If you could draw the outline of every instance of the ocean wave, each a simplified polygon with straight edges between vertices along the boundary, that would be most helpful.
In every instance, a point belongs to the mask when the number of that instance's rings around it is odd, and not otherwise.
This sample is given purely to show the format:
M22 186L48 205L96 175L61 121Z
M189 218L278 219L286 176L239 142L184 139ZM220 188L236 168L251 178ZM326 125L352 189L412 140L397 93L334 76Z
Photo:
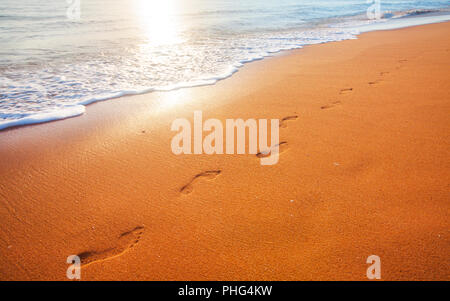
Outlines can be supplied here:
M59 109L55 111L49 112L38 113L28 116L17 119L0 121L0 130L12 127L41 123L58 120L60 120L81 115L85 112L85 106L78 105ZM0 113L0 120L2 116Z
M382 14L382 18L384 19L395 18L400 18L412 16L417 16L425 14L435 13L444 11L445 10L433 9L410 9L412 10L400 11L387 11Z

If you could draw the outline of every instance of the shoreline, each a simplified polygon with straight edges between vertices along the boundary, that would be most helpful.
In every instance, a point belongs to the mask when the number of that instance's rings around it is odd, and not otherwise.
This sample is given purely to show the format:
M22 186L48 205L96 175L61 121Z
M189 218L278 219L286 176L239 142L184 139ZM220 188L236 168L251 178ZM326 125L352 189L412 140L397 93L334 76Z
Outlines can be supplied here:
M352 38L315 44L300 45L294 48L286 49L282 49L275 52L269 53L259 58L252 59L248 61L241 61L238 66L232 66L230 73L223 76L218 76L211 78L198 80L198 83L180 83L172 88L167 87L161 88L146 88L140 92L134 91L130 93L121 92L115 92L116 96L110 96L102 98L95 97L89 100L72 105L68 109L39 114L41 120L35 122L36 115L26 117L22 119L12 121L8 123L0 123L0 132L12 128L16 128L25 126L36 125L49 122L62 121L71 118L78 117L85 114L87 107L98 102L111 101L125 97L130 97L155 93L161 93L175 91L182 89L188 89L207 86L212 86L231 77L246 65L252 63L280 55L285 55L292 51L299 50L311 46L348 40L357 39L362 34L370 32L404 29L404 28L449 22L449 19L440 19L434 20L431 18L442 17L449 17L448 13L440 12L433 12L428 15L419 17L417 16L406 16L406 19L398 19L394 20L394 24L399 21L405 23L397 26L392 24L392 20L387 24L382 23L377 25L377 23L355 27L361 29L366 28L366 30L361 31ZM422 18L429 18L429 22L406 23L409 21Z
M58 123L52 122L0 131L0 216L5 226L0 229L0 280L65 280L67 255L86 254L81 280L365 280L366 258L373 254L381 256L383 280L447 280L450 272L445 263L449 248L449 200L448 183L450 168L448 164L450 137L448 71L442 67L449 63L450 22L361 34L358 39L312 45L248 65L233 76L209 86L123 97L112 101L92 103L84 115ZM191 119L194 110L202 110L205 119L297 117L280 130L281 139L289 143L275 166L263 167L254 155L172 155L170 123L177 118ZM180 191L198 174L200 178L187 195ZM203 172L221 170L215 178L201 178Z

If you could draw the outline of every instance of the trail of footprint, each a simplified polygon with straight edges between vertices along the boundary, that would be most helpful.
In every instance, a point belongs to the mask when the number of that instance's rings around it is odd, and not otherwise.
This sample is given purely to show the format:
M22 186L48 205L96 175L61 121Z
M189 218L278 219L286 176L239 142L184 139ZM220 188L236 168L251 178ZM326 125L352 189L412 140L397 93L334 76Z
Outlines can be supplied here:
M326 104L328 105L321 106L321 109L328 109L340 104L341 104L341 101L335 101L330 104Z
M220 170L213 170L209 171L206 171L196 175L194 177L191 181L180 189L180 192L184 194L188 194L192 192L193 190L193 184L199 180L203 179L212 180L216 178L222 171Z
M326 105L321 106L321 109L328 109L333 107L339 104L341 104L341 101L335 101L331 103ZM340 90L339 94L345 94L349 93L353 91L353 88L345 88Z
M346 89L341 89L340 92L340 94L345 94L349 93L353 91L353 88L344 88Z
M293 115L289 116L282 118L280 123L280 127L285 128L287 127L287 122L290 121L296 120L298 117L298 115Z
M275 147L279 146L279 155L288 149L288 143L285 141L283 141L267 150L263 151L260 152L255 155L259 158L263 158L268 157L270 156L272 151Z
M108 248L102 249L96 249L84 251L78 254L80 258L82 266L86 266L92 264L96 262L102 261L114 258L122 255L126 252L132 248L139 242L144 231L144 226L138 226L133 229L129 231L124 232L119 235L114 245Z

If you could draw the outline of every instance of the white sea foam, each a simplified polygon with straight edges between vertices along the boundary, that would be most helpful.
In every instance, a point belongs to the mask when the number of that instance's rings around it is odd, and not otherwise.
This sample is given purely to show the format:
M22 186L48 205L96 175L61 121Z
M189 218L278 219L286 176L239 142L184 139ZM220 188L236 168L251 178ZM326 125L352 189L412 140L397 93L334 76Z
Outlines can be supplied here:
M81 115L85 112L85 106L81 105L77 105L64 108L59 108L58 110L51 112L38 113L30 115L29 116L17 119L13 119L0 121L0 130L10 127L20 126L32 124L52 121L64 119Z

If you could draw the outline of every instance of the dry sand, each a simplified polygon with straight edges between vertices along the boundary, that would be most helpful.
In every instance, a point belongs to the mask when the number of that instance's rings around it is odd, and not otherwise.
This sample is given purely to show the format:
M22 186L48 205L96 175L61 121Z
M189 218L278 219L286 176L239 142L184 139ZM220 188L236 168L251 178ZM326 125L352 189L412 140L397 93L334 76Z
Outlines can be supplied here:
M67 120L0 131L0 280L66 280L67 256L74 254L82 255L82 280L366 280L367 256L374 254L381 257L382 280L449 280L450 228L450 85L450 22L396 30L367 33L354 40L311 46L247 65L232 77L210 86L121 98L89 106L85 115ZM170 131L171 122L178 117L192 119L194 110L202 110L205 118L256 118L282 118L295 115L280 128L281 141L286 142L278 164L264 167L255 155L173 155L169 144L175 133Z

